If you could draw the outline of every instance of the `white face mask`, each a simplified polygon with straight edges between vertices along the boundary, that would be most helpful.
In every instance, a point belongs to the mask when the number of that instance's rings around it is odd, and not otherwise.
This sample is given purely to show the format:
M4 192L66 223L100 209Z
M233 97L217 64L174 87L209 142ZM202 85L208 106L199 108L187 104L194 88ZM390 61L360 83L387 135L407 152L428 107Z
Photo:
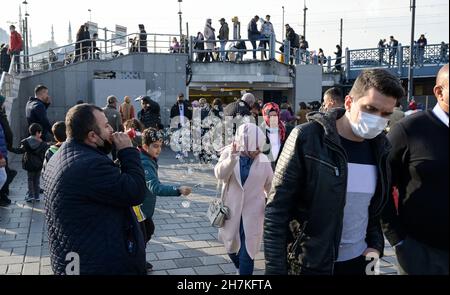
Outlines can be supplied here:
M353 133L357 136L361 138L368 139L372 139L381 134L386 127L389 121L389 119L374 115L364 112L360 111L358 120L356 123L351 120L350 112L347 110L346 115L350 123Z

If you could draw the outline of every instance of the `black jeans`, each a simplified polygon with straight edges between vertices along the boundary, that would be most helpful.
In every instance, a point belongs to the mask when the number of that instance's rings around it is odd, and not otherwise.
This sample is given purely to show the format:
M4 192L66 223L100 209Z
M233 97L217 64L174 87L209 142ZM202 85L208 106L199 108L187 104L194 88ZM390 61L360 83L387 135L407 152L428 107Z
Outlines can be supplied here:
M361 256L355 258L347 261L337 262L335 263L334 268L334 275L367 275L366 270L366 268L370 260L366 260L366 257L361 255Z
M39 199L40 189L40 181L41 171L32 172L28 171L27 173L28 177L28 194L29 198Z
M254 39L256 40L252 40L250 41L252 45L253 49L253 59L256 59L257 58L256 51L257 47L257 43L256 41L258 40Z
M395 250L398 261L399 274L404 275L449 275L449 252L431 247L423 243L409 237L406 237L402 244L395 247Z

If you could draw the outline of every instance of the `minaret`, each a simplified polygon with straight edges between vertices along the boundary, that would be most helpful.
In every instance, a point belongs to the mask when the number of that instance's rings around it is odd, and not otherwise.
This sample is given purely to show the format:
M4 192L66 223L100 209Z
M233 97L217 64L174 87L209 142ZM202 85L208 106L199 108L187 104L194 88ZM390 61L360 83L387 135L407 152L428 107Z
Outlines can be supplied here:
M54 28L52 23L51 30L51 40L53 44L55 43L54 34Z
M69 34L68 44L72 44L73 43L72 34L71 24L69 20L68 36Z
M19 4L19 31L22 35L22 36L24 35L23 30L23 23L22 16L21 7Z

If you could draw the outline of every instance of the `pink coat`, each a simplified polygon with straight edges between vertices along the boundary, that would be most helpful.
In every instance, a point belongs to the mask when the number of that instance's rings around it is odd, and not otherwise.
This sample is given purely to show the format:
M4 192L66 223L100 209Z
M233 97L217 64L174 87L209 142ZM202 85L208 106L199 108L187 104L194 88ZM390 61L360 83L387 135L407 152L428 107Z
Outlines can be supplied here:
M273 177L273 172L271 167L271 163L263 153L259 154L255 159L251 167L249 175L243 187L241 181L239 159L239 151L235 154L231 153L231 147L224 148L224 150L215 168L215 174L216 178L224 181L225 199L225 205L229 207L230 211L230 217L225 223L224 227L219 229L219 240L223 242L228 253L238 253L241 245L239 232L241 216L242 216L245 238L246 248L249 255L253 260L259 251L263 235L263 229L265 205L265 199L270 190Z

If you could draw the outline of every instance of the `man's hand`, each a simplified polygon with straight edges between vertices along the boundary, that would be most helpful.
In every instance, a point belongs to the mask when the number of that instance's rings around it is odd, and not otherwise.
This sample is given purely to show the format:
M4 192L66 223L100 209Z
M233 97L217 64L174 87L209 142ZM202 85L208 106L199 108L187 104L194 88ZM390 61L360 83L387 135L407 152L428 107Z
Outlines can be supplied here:
M184 186L183 186L179 187L179 189L180 193L184 196L186 196L190 194L191 194L192 190L192 188L190 187Z
M379 259L380 255L380 252L377 250L373 248L368 248L364 251L363 256L367 256L370 253L372 253L372 257L376 255Z
M132 143L128 135L122 132L117 132L112 135L112 139L117 151L119 151L126 148L133 147Z

